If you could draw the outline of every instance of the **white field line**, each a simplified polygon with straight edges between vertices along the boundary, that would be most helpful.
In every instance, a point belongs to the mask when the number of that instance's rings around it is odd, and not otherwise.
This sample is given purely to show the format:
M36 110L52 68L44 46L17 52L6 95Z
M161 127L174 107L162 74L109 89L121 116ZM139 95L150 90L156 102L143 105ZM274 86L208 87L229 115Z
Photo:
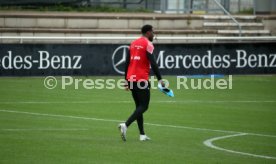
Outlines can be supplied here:
M86 117L72 116L60 115L50 114L42 113L26 112L19 111L9 110L0 110L0 112L16 113L20 114L24 114L33 115L40 116L55 117L67 118L80 119L90 120L97 121L113 122L120 122L122 121L116 120L106 119L92 118Z
M23 129L14 129L8 128L10 129L0 129L0 131L86 131L90 129L57 129L59 128L52 129L48 128L42 129L43 128L37 129L25 129L27 128Z
M0 104L104 104L102 103L106 104L110 104L127 103L131 103L131 101L106 101L108 102L94 101L95 102L91 101L55 101L57 102L53 101L51 102L43 101L20 101L16 102L0 102Z
M272 159L276 159L276 157L267 156L261 155L252 154L248 153L235 151L222 148L216 146L212 144L212 142L218 140L233 137L247 135L252 135L266 137L271 137L276 138L276 136L275 135L271 135L252 133L246 133L234 131L218 130L202 128L197 128L181 126L159 124L145 123L146 124L152 126L165 127L182 129L186 129L202 131L222 132L223 133L236 133L238 134L229 135L221 137L217 137L209 139L203 142L205 146L222 151L244 155L261 158ZM4 112L22 114L34 115L38 116L55 117L70 118L77 119L81 119L97 121L116 122L123 122L118 120L104 119L86 117L73 116L59 115L51 114L39 113L27 112L8 110L0 110L0 112ZM1 129L3 130L16 131L20 131L20 129ZM63 129L66 130L87 130L85 129ZM28 129L22 129L22 131L26 130ZM52 130L50 129L43 129L46 130ZM57 129L55 130L59 130L61 129Z
M276 157L268 156L264 155L260 155L248 153L236 151L223 148L216 146L213 144L214 141L223 140L223 139L235 137L249 135L246 133L240 133L238 134L230 135L218 137L212 138L209 139L204 141L203 143L204 145L213 149L214 149L226 152L233 153L241 155L243 155L259 158L272 159L276 160Z
M11 102L13 101L9 101L5 102L0 102L0 104L103 104L101 103L110 104L116 104L127 103L131 103L134 101L108 101L104 102L100 101L19 101ZM185 103L223 103L276 103L276 100L259 101L257 100L240 100L234 101L236 100L230 101L232 100L227 101L223 100L184 100L180 101L151 101L151 103L174 103L178 104Z
M23 111L7 110L0 110L0 112L12 113L23 114L40 116L53 117L68 118L77 119L90 120L97 121L112 122L119 123L124 121L118 120L108 119L104 119L88 117L75 116L65 115L50 114L42 113L27 112ZM233 131L221 130L212 129L202 128L198 128L182 126L172 125L160 124L148 123L144 123L147 125L160 127L164 127L182 129L186 129L202 131L220 132L223 133L246 133L244 132ZM248 133L246 134L251 135L265 137L271 137L276 138L276 135L272 135L253 133Z

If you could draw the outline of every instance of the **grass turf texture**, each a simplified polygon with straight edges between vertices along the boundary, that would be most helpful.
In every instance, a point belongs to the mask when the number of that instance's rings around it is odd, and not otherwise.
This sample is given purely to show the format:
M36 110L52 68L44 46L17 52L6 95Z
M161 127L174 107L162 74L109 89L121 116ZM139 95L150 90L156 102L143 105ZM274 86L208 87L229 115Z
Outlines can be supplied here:
M182 128L145 124L145 131L153 139L148 142L139 142L137 125L133 124L127 131L127 142L122 142L117 128L118 122L115 120L125 120L133 112L134 108L130 92L118 89L110 90L106 89L100 90L93 89L89 90L80 87L76 90L72 86L62 91L60 84L60 78L58 78L59 83L57 88L52 90L46 89L43 84L44 77L0 78L0 91L1 95L0 106L0 163L113 163L243 163L276 163L275 159L264 159L221 151L207 147L202 143L207 139L235 134L228 131L274 135L270 137L251 135L240 136L216 141L212 144L220 147L240 152L276 157L276 76L233 76L233 90L208 90L176 89L176 77L167 77L175 94L175 98L167 97L157 90L151 90L151 104L144 117L146 123L181 126L190 128ZM24 113L13 113L2 110L47 114L49 115L39 115ZM114 121L94 120L84 118L98 118ZM101 77L88 77L94 80ZM224 130L222 131L213 131L208 129ZM108 78L119 78L117 77L104 77Z

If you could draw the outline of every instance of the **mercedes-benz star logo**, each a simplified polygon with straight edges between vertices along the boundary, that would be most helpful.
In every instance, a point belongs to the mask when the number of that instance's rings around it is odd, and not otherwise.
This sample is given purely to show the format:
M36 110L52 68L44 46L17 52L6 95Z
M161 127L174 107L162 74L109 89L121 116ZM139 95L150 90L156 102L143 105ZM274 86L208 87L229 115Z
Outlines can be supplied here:
M112 64L115 71L120 74L124 75L124 71L125 67L124 63L126 62L126 57L128 49L129 51L129 46L125 45L119 47L113 52L112 59Z

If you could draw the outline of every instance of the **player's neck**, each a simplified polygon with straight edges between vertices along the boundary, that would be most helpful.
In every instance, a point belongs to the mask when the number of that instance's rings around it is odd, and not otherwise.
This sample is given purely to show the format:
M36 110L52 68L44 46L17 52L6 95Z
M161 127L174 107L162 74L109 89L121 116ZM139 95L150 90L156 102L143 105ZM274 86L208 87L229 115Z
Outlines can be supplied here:
M149 42L149 38L146 36L144 35L140 36L148 40Z

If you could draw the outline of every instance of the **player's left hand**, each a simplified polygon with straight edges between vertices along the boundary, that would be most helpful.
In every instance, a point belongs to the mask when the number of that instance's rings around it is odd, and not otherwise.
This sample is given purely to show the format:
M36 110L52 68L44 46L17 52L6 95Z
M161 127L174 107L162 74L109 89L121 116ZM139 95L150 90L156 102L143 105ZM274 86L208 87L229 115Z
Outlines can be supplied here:
M169 84L165 82L165 81L161 79L159 82L160 83L162 87L166 87L166 84L169 85ZM167 86L167 87L168 87L169 86Z

